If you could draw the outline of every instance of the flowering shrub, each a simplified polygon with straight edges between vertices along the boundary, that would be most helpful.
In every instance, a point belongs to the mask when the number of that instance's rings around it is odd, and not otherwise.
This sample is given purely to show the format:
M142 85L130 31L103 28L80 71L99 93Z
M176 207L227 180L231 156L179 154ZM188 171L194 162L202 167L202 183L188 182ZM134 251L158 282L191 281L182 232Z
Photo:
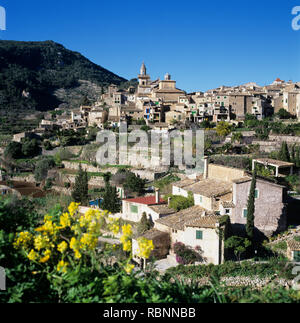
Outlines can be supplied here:
M201 247L197 246L194 250L192 247L184 245L183 243L179 242L178 242L174 244L173 249L176 256L176 260L179 264L184 265L194 264L196 262L203 262L202 251Z
M47 215L44 218L43 224L32 233L25 231L17 234L14 243L14 248L19 250L32 262L39 265L40 271L33 274L47 273L50 280L55 280L54 285L61 286L62 280L67 279L67 275L80 270L87 265L100 271L100 266L101 260L99 256L98 240L101 235L101 223L106 223L106 228L115 236L120 233L120 219L112 217L108 212L90 209L82 216L78 213L79 203L71 203L68 208L68 212L62 214L55 219L54 217ZM131 225L127 225L123 225L121 229L122 235L120 239L123 249L126 253L127 257L125 262L119 264L126 274L131 274L135 266L131 263L132 255L132 237L133 233ZM140 256L147 259L154 248L153 242L143 238L139 243L139 248L138 252ZM112 246L106 246L106 251L112 251L117 249L116 245ZM107 252L107 258L111 257L111 253ZM103 260L106 254L101 254Z

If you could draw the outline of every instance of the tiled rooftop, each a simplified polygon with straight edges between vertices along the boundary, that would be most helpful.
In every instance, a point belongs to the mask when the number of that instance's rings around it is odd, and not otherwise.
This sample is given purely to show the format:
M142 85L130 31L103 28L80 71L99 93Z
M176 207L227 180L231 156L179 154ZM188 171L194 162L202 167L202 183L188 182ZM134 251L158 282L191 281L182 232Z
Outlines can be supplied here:
M200 206L195 206L190 208L189 208L163 218L156 220L157 223L170 227L177 230L184 230L185 226L193 227L214 228L217 222L220 217L216 216L212 212L208 212Z

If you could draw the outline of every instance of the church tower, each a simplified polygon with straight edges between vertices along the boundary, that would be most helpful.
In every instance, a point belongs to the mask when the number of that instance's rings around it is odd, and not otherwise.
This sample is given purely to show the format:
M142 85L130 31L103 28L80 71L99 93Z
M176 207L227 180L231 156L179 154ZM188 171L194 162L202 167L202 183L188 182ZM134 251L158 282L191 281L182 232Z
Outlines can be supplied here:
M140 73L138 76L139 84L138 89L138 93L142 94L149 93L151 89L150 82L150 77L151 76L147 75L147 71L144 61L140 69Z

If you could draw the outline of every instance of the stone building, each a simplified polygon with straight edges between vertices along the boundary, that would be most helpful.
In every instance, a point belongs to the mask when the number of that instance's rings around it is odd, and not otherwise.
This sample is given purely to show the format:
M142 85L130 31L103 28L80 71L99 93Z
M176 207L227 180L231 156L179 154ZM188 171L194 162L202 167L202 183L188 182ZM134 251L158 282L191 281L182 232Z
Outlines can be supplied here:
M224 259L224 246L221 234L220 227L222 226L220 223L221 217L211 214L199 206L195 206L181 211L169 216L158 219L155 223L155 229L170 234L171 246L170 255L174 256L173 248L175 243L180 242L193 248L201 247L202 252L203 262L207 264L211 263L217 265L221 264Z
M190 191L194 194L195 205L202 207L207 211L222 215L226 214L230 216L232 224L241 229L244 227L247 221L247 203L249 195L252 178L247 173L242 170L207 163L206 160L204 174L202 180L187 180L179 182L173 185L173 194L187 197ZM283 231L287 228L287 222L285 198L285 187L258 178L256 187L255 214L255 226L257 230L268 236L273 234L274 232Z

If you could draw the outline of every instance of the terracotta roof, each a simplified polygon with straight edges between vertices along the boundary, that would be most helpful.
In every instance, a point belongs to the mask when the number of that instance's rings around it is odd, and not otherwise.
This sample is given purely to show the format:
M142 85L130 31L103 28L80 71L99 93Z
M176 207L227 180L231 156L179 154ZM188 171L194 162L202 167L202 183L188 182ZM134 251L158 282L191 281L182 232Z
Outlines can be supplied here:
M235 204L232 202L224 201L220 204L225 208L235 208Z
M173 209L169 208L167 204L164 204L160 205L151 205L150 208L151 209L155 212L160 215L168 215L176 213L177 212Z
M156 239L163 238L168 238L169 236L169 234L165 232L160 231L155 229L151 229L153 230L148 231L141 236L149 240L155 241Z
M170 227L174 229L183 231L186 226L209 227L213 226L212 225L212 219L206 219L212 216L202 216L205 215L213 215L213 212L208 212L203 208L199 206L195 206L190 208L189 208L176 213L177 214L170 215L159 219L155 221L158 223Z
M247 176L241 178L234 180L233 179L233 183L240 184L251 181L252 179L251 177Z
M167 202L162 199L160 199L159 203L156 203L156 197L154 196L150 196L146 197L141 197L130 199L125 199L124 201L132 203L142 204L147 205L156 205L167 204L165 203Z
M291 240L287 242L288 248L290 248L292 250L296 251L300 251L300 242L299 242L295 240Z
M182 180L178 182L176 182L173 186L181 188L183 188L192 184L196 183L196 180L192 179L185 179L183 180Z
M210 197L219 196L232 192L232 183L227 182L214 179L205 179L184 187L185 191L191 191L192 193L201 195L206 197Z

